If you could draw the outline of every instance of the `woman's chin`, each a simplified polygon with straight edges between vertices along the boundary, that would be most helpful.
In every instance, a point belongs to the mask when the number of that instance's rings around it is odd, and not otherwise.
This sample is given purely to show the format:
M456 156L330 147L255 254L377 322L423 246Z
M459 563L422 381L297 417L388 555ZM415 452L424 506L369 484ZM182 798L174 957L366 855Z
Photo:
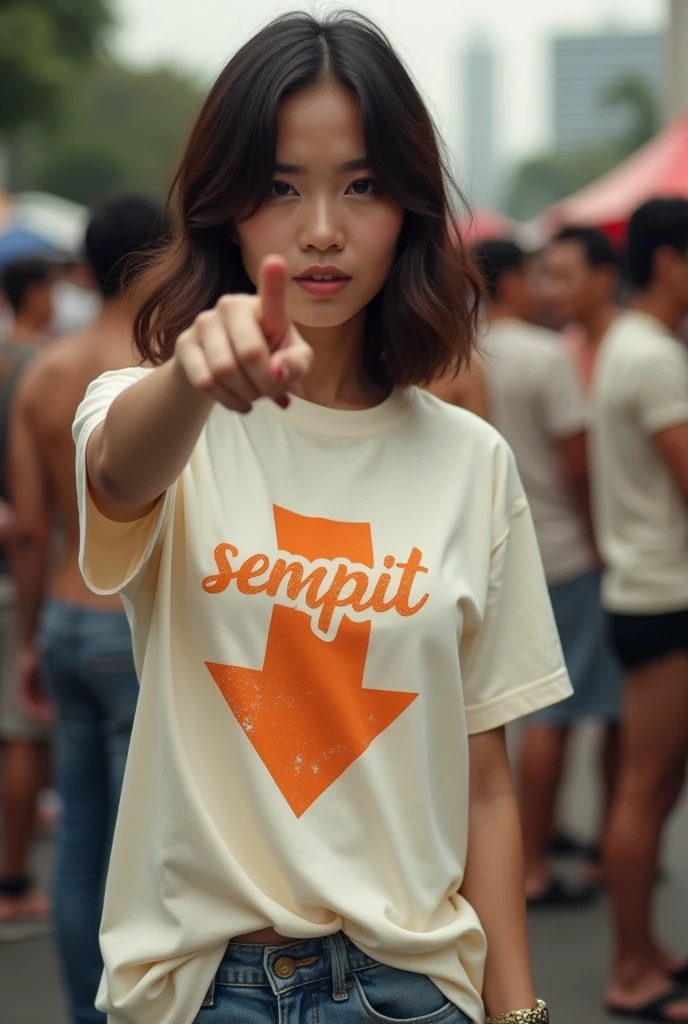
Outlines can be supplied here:
M336 306L334 303L323 303L320 307L314 304L310 308L296 312L293 318L299 329L308 330L319 330L336 329L347 323L357 315L357 311L346 310Z

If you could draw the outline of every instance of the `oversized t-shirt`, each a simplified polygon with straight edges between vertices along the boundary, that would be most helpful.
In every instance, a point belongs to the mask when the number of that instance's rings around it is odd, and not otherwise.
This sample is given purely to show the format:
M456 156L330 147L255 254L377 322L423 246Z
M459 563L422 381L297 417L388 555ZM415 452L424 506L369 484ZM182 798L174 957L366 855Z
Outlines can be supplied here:
M151 370L133 369L104 374L89 387L74 426L82 533L81 564L87 583L100 594L121 591L130 622L141 689L112 853L101 936L105 975L98 1002L113 1024L191 1024L230 938L269 926L294 940L343 931L367 954L394 967L427 974L469 1017L480 1021L485 939L475 912L460 893L466 858L468 815L468 734L491 729L570 694L530 515L511 452L494 428L416 389L395 392L376 408L357 412L332 410L294 398L287 412L262 399L246 417L214 407L182 477L143 521L112 524L97 511L88 494L84 457L89 436L120 392Z
M628 311L615 322L603 340L595 378L591 443L594 514L601 551L607 567L603 582L604 603L611 612L626 614L658 614L688 609L688 504L667 462L663 458L654 438L657 433L688 421L688 348L657 319L639 311Z

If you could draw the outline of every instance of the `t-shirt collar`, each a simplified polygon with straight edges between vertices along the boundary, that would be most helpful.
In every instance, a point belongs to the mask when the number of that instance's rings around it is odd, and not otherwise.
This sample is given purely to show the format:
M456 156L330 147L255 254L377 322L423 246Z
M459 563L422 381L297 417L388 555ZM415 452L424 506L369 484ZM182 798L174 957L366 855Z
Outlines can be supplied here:
M372 408L361 410L347 410L335 409L313 403L290 394L290 407L278 413L295 426L323 435L359 437L383 433L393 428L401 417L407 414L411 406L415 389L394 389L384 401Z

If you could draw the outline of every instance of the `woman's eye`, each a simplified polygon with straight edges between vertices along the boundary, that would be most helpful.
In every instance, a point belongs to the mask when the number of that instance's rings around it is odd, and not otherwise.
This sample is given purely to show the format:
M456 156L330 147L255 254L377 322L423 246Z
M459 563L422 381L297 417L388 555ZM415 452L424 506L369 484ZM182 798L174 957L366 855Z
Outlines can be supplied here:
M282 181L273 181L270 194L274 197L285 197L292 194L297 195L296 190L289 183Z
M347 193L357 195L372 195L375 191L375 183L372 178L361 178L352 183L347 190Z

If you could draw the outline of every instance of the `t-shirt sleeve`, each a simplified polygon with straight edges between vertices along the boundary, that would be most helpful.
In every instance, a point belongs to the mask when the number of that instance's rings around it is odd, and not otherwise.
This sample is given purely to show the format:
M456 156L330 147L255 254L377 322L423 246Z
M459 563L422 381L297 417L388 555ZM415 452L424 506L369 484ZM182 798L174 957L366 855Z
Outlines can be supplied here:
M507 509L494 539L485 594L480 599L481 611L460 640L460 657L468 733L473 734L493 729L568 697L572 693L554 618L531 514L510 452L507 471L511 480L502 489L508 502Z
M558 440L584 432L588 425L587 404L580 378L572 358L563 341L553 338L548 371L544 380L542 403L545 429L551 438Z
M89 588L97 594L108 595L117 593L135 580L161 541L174 503L176 485L165 494L151 512L142 519L127 523L114 522L106 518L97 508L90 495L86 467L86 453L89 440L96 427L105 420L110 407L117 397L152 370L135 367L106 373L91 383L77 412L73 427L73 436L76 448L76 478L80 525L80 540L79 563L82 574Z
M644 430L649 436L682 423L688 423L688 355L677 342L671 339L654 339L654 350L637 365L637 397L640 419Z

